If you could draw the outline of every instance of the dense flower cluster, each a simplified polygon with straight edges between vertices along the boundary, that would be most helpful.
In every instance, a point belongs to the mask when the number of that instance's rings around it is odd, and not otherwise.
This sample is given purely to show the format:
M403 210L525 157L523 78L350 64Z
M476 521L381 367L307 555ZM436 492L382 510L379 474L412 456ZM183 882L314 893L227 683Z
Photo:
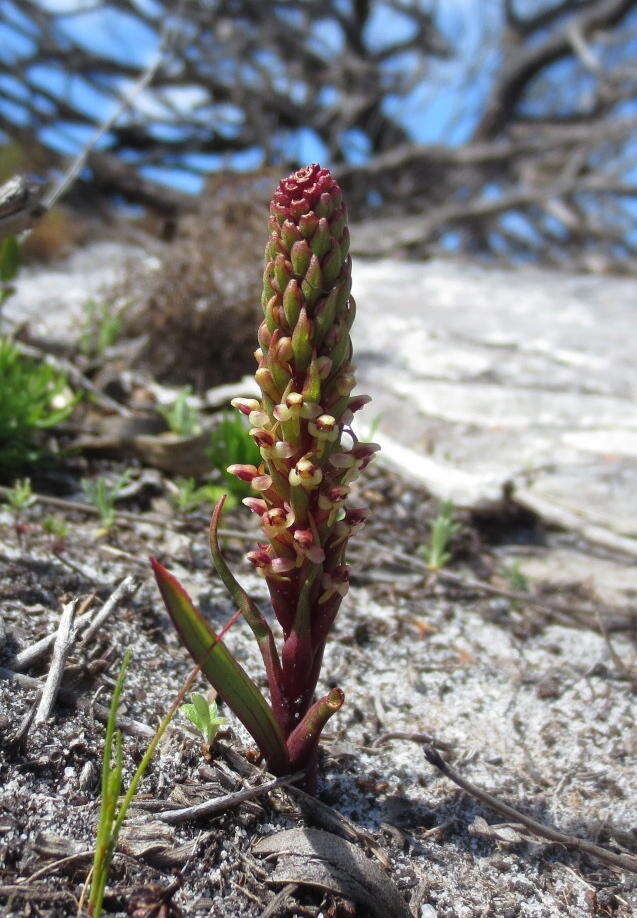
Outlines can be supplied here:
M327 170L313 164L281 182L271 202L262 299L264 319L259 328L256 377L262 398L235 399L233 405L249 418L262 460L258 465L232 465L228 470L250 484L253 494L243 501L260 519L265 539L247 557L267 582L273 608L284 635L280 654L270 624L228 568L218 543L218 528L225 497L220 498L213 511L210 529L211 555L217 571L257 641L267 675L269 702L198 610L178 580L155 559L151 559L161 594L181 639L201 669L253 737L272 771L281 775L303 769L306 789L315 788L318 744L323 725L343 705L343 692L337 687L313 701L326 640L350 582L345 552L350 537L365 521L366 509L347 504L354 480L373 458L378 446L358 440L351 427L354 415L369 399L351 394L354 384L350 330L355 314L346 212L339 186Z
M266 540L247 556L267 581L275 613L285 634L281 658L282 700L277 715L285 735L289 736L309 708L320 669L324 644L349 583L345 555L349 537L365 522L365 508L346 506L353 481L372 459L378 446L358 441L350 426L353 416L370 399L351 395L354 384L350 330L356 312L351 290L351 264L346 210L339 186L329 172L314 163L281 182L271 201L262 298L264 318L258 333L256 378L262 393L261 399L235 399L233 405L250 418L251 432L264 458L258 468L250 465L232 466L228 470L250 484L255 494L243 502L259 516Z

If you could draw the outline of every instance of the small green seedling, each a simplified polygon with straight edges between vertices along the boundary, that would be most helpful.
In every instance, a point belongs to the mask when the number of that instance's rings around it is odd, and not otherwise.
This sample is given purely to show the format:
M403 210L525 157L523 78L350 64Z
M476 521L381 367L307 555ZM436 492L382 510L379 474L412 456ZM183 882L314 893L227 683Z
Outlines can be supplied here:
M37 498L33 493L30 478L15 480L13 486L7 493L7 501L14 512L17 515L27 508L33 505L37 502Z
M138 787L146 772L156 749L186 695L200 674L198 666L192 671L167 712L162 718L134 773L127 789L123 794L123 742L121 733L117 728L117 718L127 670L132 658L132 650L126 649L111 700L106 728L102 761L101 784L101 804L96 836L93 865L86 883L90 888L88 912L91 918L101 918L104 894L112 861L121 829ZM237 611L226 623L212 645L207 648L207 653L211 653L239 616ZM84 892L80 899L78 914L82 913Z
M452 538L460 530L460 524L453 519L454 506L452 500L446 500L441 503L439 512L432 524L430 541L428 545L419 547L419 553L424 556L428 567L431 571L438 571L448 563L451 558L451 554L448 549Z
M181 389L174 402L166 406L158 406L158 410L163 416L172 432L183 438L195 437L201 430L201 422L198 410L190 402L193 393L190 385Z
M185 513L189 512L204 504L214 504L225 491L221 486L210 483L199 486L194 478L178 479L179 480L167 484L172 498L179 509Z
M181 705L180 712L191 721L202 734L204 742L208 745L212 744L220 727L227 723L227 719L219 716L216 701L209 702L202 694L194 693L190 697L192 702Z
M21 517L24 510L36 503L37 499L32 491L30 478L15 480L12 488L7 491L7 501L13 513L15 531L20 545L22 545L24 536L30 529L29 525L23 522Z
M130 481L131 471L127 469L112 482L103 476L96 479L81 479L81 486L88 501L97 508L100 518L103 532L108 532L114 524L116 516L115 504L124 488Z
M42 522L42 527L45 532L53 536L57 539L63 540L68 536L69 526L65 520L58 516L48 515Z
M365 436L366 440L370 441L374 440L375 437L378 430L383 417L384 412L379 412L381 413L376 414L373 419Z
M123 791L123 744L121 732L117 728L117 716L127 670L132 657L132 650L127 650L124 655L111 701L107 723L102 761L101 790L101 804L96 837L93 867L90 876L89 914L94 918L100 918L105 890L112 861L122 826L138 786L146 772L156 748L177 710L178 700L173 704L158 726L124 794Z
M59 538L64 538L68 535L69 529L68 523L60 517L52 515L49 515L42 520L42 527L45 532Z
M520 562L516 560L502 570L502 574L509 584L511 591L520 593L529 591L529 583L527 578L520 568Z
M108 302L98 302L94 300L89 300L84 304L85 320L78 344L80 352L90 358L102 357L108 348L115 344L121 335L123 308L116 308Z

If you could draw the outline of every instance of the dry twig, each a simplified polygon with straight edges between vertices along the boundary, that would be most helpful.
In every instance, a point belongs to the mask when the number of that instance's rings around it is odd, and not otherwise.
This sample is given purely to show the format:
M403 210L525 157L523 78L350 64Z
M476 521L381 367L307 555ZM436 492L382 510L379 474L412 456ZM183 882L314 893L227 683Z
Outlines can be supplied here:
M390 731L382 734L375 738L371 744L371 749L380 746L391 740L404 740L433 746L448 751L452 749L454 745L438 739L427 733L417 732L395 731Z
M295 892L299 889L299 884L293 883L288 883L278 892L263 912L261 913L260 918L273 918L286 903L289 898L293 896Z
M141 582L132 575L129 575L119 584L95 616L92 611L80 614L76 620L73 633L78 634L86 627L80 642L80 649L84 649L97 630L111 614L120 601L129 596L134 595ZM12 668L18 672L26 670L35 662L43 657L54 643L56 638L56 633L51 633L25 648L17 654L12 662ZM94 597L93 593L90 598Z
M188 807L151 814L136 820L136 824L140 824L158 819L170 824L175 825L203 816L221 812L238 805L246 800L262 795L280 786L287 786L302 779L305 775L305 771L300 771L290 775L276 778L261 785L245 788L239 791L205 801Z
M64 607L61 615L58 629L55 639L50 669L42 690L41 698L34 719L35 725L44 723L49 717L59 691L67 658L74 641L75 635L73 625L79 600L76 598Z
M37 183L30 181L23 176L15 176L0 187L0 239L17 234L30 227L44 214L46 209L41 202L43 187Z
M513 819L538 836L588 855L611 866L637 873L637 856L630 854L619 854L575 836L569 835L542 823L526 815L473 784L463 777L443 760L439 753L432 747L427 747L424 751L427 761L467 793L509 819Z
M110 616L119 603L128 598L132 598L139 588L141 581L133 575L129 575L123 579L106 601L98 613L93 618L88 620L87 626L81 637L80 644L80 649L85 649L87 645L92 639L94 635L101 626ZM82 627L84 622L78 622L78 626Z

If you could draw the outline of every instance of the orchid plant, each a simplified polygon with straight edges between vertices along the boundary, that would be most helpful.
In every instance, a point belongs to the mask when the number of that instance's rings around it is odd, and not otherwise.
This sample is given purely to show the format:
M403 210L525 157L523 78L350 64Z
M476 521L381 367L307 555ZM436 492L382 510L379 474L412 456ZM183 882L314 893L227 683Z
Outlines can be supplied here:
M306 768L308 787L315 785L318 740L325 723L343 704L344 694L338 687L314 701L325 644L349 585L346 552L349 537L365 522L366 509L346 504L353 482L374 456L378 445L359 441L350 426L355 413L369 401L368 396L352 396L354 384L350 330L355 315L346 210L338 184L328 170L313 163L281 181L271 201L262 298L264 318L258 332L256 379L262 398L236 398L232 405L249 418L262 460L258 465L232 464L227 470L249 485L253 494L242 501L258 516L266 539L246 556L267 583L273 610L284 634L280 653L268 621L228 568L218 545L218 527L224 499L219 500L211 517L210 540L213 564L255 635L264 663L270 696L269 703L194 606L184 589L166 569L152 558L159 589L181 639L210 682L252 735L272 772L279 775Z

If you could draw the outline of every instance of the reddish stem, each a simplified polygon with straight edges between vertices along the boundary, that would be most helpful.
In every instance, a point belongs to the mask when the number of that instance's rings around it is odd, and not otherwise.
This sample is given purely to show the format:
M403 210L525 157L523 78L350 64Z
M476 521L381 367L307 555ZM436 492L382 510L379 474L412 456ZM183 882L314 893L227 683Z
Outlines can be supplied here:
M316 753L321 732L326 722L342 705L344 701L344 695L341 689L336 688L331 690L329 694L313 704L303 719L290 735L286 743L292 770L303 768L308 764Z

